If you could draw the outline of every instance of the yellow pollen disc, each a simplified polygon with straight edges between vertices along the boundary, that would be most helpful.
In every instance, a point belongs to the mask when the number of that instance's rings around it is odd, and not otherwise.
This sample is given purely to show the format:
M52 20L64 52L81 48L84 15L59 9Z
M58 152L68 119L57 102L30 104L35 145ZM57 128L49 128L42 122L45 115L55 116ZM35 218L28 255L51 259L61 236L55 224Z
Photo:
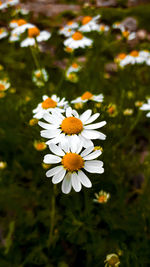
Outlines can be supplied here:
M4 91L5 90L5 86L2 84L0 84L0 91Z
M99 197L98 200L99 203L102 203L106 201L106 197L102 195L102 196Z
M115 108L113 106L109 108L108 111L110 114L113 114L115 110Z
M57 102L56 102L50 98L47 98L46 100L42 102L42 107L43 109L54 108L57 106Z
M125 31L122 33L125 38L129 36L129 32L127 31Z
M105 29L105 25L101 25L100 28L101 31L104 31Z
M88 23L92 20L92 17L90 16L85 16L82 20L82 24L84 25Z
M139 54L139 52L135 50L131 52L130 55L134 57L137 57Z
M35 144L35 146L36 150L41 151L45 149L46 147L45 143L41 143L43 142Z
M81 97L82 100L87 100L92 98L93 97L93 93L92 95L91 93L87 91L87 92L84 93Z
M27 23L24 19L19 19L17 22L18 26L21 26Z
M77 63L73 63L72 66L74 68L78 68L78 64Z
M81 120L77 118L73 117L68 117L66 118L62 121L61 128L63 132L69 135L75 134L79 134L83 129L83 125Z
M118 58L122 60L123 59L127 56L126 55L125 53L120 53L118 56Z
M2 29L0 29L0 34L2 34L4 30Z
M84 167L84 159L79 155L75 153L70 153L72 152L68 153L62 158L62 164L66 170L72 172L77 171Z
M32 27L34 28L29 28L28 31L28 36L31 38L38 36L40 34L40 30L36 27Z
M72 36L72 37L75 41L83 39L83 37L82 33L78 32L75 32Z
M0 5L2 5L2 2L0 0Z
M41 72L40 71L36 73L35 72L35 76L38 78L42 77L41 76Z
M73 23L73 21L70 21L66 24L68 25L72 25Z

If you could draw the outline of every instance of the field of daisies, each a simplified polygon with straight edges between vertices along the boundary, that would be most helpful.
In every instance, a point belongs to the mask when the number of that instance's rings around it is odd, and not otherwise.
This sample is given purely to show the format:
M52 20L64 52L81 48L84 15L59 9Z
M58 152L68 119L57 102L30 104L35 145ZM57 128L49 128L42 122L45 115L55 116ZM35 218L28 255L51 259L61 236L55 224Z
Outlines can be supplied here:
M47 17L43 14L37 15L20 6L18 0L0 1L0 185L0 267L74 267L78 266L93 267L145 267L150 266L149 252L150 248L150 112L150 5L125 8L121 5L115 8L97 8L93 5L84 4L79 12L67 11L53 17Z

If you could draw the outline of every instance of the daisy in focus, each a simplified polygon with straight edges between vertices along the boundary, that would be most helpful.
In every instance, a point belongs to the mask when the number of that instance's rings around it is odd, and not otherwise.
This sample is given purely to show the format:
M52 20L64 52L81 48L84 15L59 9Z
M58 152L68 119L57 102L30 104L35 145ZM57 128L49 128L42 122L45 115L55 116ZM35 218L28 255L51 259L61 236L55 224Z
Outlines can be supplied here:
M91 92L87 91L86 91L83 95L72 101L70 102L73 103L84 103L90 100L98 102L103 102L103 98L104 98L103 94L95 95L94 96Z
M6 38L8 35L8 31L4 28L0 28L0 39Z
M73 49L84 48L87 46L88 47L92 45L93 42L94 41L84 36L81 32L78 31L76 32L70 37L64 41L64 45L68 47Z
M97 21L99 20L100 16L101 15L98 15L92 18L91 16L87 16L83 17L82 22L81 21L82 25L79 29L79 31L83 32L87 32L96 31L98 26Z
M37 43L40 42L47 41L51 36L50 32L46 31L41 31L40 33L40 30L35 26L33 27L28 29L27 31L28 37L21 42L20 46L22 47L35 46L37 41Z
M98 194L96 193L95 192L95 197L96 197L93 201L97 203L98 203L102 204L107 202L110 197L110 194L106 192L105 193L102 189Z
M147 104L143 104L140 108L140 110L147 111L149 111L146 115L146 117L150 117L150 100L149 98L147 101Z
M46 95L44 95L43 98L43 102L39 103L36 109L32 110L35 115L32 117L38 119L44 118L42 117L46 114L49 114L49 112L54 111L54 110L61 113L62 112L64 112L64 109L68 102L64 100L66 99L64 97L61 101L60 98L55 95L52 95L51 98Z
M47 144L54 143L56 144L61 143L61 146L62 144L68 142L72 147L78 140L78 143L81 142L82 146L86 148L90 146L93 146L93 142L91 140L97 139L101 140L105 140L106 136L102 133L98 131L94 130L103 127L106 123L106 121L102 121L97 123L91 124L93 122L99 117L100 113L95 113L97 114L92 115L92 110L86 110L80 117L76 110L74 110L70 107L67 107L65 116L60 113L54 111L52 114L46 114L42 117L49 123L44 123L40 121L38 124L43 128L46 129L41 131L41 136L45 138L50 139L45 143Z
M62 146L62 147L58 146L54 144L50 144L49 149L55 154L49 154L45 155L44 159L44 163L49 164L55 164L59 163L60 165L51 169L46 172L46 176L48 177L52 177L52 181L55 185L56 184L62 181L62 186L61 188L63 193L67 194L70 193L72 187L77 192L81 191L82 185L88 188L92 186L91 182L84 172L83 173L83 169L91 173L96 173L100 174L104 172L103 166L103 162L95 159L101 155L101 151L99 150L93 151L93 146L89 147L81 152L82 148L82 146L80 143L76 142L70 146L66 143L64 142Z
M34 71L32 77L32 81L39 87L41 87L45 85L45 82L47 82L49 77L47 72L43 67L40 71L40 69Z

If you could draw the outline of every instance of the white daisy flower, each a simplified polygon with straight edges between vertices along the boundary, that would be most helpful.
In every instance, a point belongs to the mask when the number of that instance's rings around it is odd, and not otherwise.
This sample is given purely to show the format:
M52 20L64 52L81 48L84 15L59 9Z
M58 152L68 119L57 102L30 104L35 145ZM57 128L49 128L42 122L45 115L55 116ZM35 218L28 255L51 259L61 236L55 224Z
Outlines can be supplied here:
M64 35L65 37L69 37L73 35L75 32L72 28L66 27L64 27L60 29L59 32L60 35Z
M64 41L64 45L70 48L75 49L80 48L78 47L85 48L87 46L91 46L93 42L94 41L84 36L83 35L81 32L75 32L72 36Z
M66 73L67 77L70 73L74 72L78 72L81 68L78 64L74 62L75 63L71 63L73 64L67 69Z
M22 22L23 24L15 28L12 32L12 34L15 34L20 35L26 31L28 29L33 28L36 26L30 23L28 23L24 20L22 20Z
M60 113L54 111L52 114L44 114L43 118L49 123L44 123L40 121L39 125L46 130L41 130L41 136L45 138L50 139L45 143L47 144L54 143L56 144L61 143L62 146L64 144L62 143L67 141L70 145L73 145L76 141L77 140L81 142L83 147L87 148L88 147L93 145L93 142L91 140L97 139L101 140L105 140L106 136L102 133L98 131L94 130L103 127L106 123L106 121L102 121L98 123L90 124L94 121L99 117L100 113L97 113L91 116L92 112L90 109L86 111L81 115L79 117L79 115L76 110L71 110L73 109L70 107L66 108L66 112L65 116Z
M147 104L143 104L140 108L140 110L147 111L147 110L150 111L150 99L148 99L147 102ZM146 115L146 117L150 117L150 113L149 111Z
M100 15L98 15L92 18L91 16L85 16L82 20L82 25L79 29L79 31L84 32L89 32L97 30L97 22L100 17Z
M64 112L64 109L68 102L64 100L66 99L64 97L61 101L60 98L55 95L52 95L51 98L46 95L44 95L43 98L43 102L38 104L37 108L33 110L33 114L34 113L36 114L32 117L38 119L44 118L42 117L46 114L49 114L49 112L53 112L51 111L56 110L58 112Z
M130 32L127 38L127 40L134 40L136 37L136 32L132 32L131 34Z
M15 42L20 40L20 36L16 35L18 34L12 34L12 32L9 38L10 43L11 42Z
M101 33L104 32L108 32L110 28L108 25L103 24L99 24L98 26L97 24L97 31Z
M19 4L19 0L8 0L6 3L8 7L11 6L13 6Z
M103 98L104 98L103 94L95 95L94 95L90 92L86 91L88 92L86 92L80 97L79 97L76 99L70 102L73 103L82 103L80 102L84 103L90 100L98 102L103 102Z
M59 163L60 165L51 169L46 172L46 176L48 177L52 177L52 181L55 185L56 184L62 181L62 187L61 185L62 192L66 194L70 193L72 187L77 192L81 191L82 185L88 188L92 186L91 182L84 172L83 173L83 169L88 172L91 173L96 173L101 174L104 172L103 163L102 161L96 160L95 159L101 155L101 150L93 151L93 146L89 147L82 152L81 153L82 147L81 143L76 142L78 143L74 143L70 148L67 143L64 143L62 147L58 146L54 144L50 144L50 150L55 154L49 154L45 155L44 159L44 163L49 164L55 164Z
M18 20L13 19L15 20L10 21L9 26L12 30L13 29L19 26L18 24Z
M6 9L7 7L7 3L4 3L0 1L0 10Z
M40 87L43 86L44 86L45 82L49 81L48 80L48 76L49 77L47 72L43 67L42 69L38 69L34 71L32 76L32 80L36 85Z
M11 85L8 81L4 80L0 80L0 92L6 91L10 86Z
M32 27L34 28L29 28L28 31L28 37L22 41L20 46L23 47L33 46L36 44L36 40L38 42L47 41L51 36L51 34L47 31L43 31L39 32L41 31L36 27Z
M2 39L8 36L8 33L6 29L4 28L0 28L0 39Z
M125 30L125 27L119 22L115 22L112 26L113 29L118 29L122 32L126 31Z

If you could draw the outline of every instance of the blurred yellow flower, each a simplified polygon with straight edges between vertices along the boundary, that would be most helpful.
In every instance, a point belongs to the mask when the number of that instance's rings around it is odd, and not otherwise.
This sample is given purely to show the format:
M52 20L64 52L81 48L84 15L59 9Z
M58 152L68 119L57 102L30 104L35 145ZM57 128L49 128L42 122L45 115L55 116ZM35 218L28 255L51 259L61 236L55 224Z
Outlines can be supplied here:
M47 145L43 142L38 141L34 141L34 146L37 151L42 151L46 149Z

